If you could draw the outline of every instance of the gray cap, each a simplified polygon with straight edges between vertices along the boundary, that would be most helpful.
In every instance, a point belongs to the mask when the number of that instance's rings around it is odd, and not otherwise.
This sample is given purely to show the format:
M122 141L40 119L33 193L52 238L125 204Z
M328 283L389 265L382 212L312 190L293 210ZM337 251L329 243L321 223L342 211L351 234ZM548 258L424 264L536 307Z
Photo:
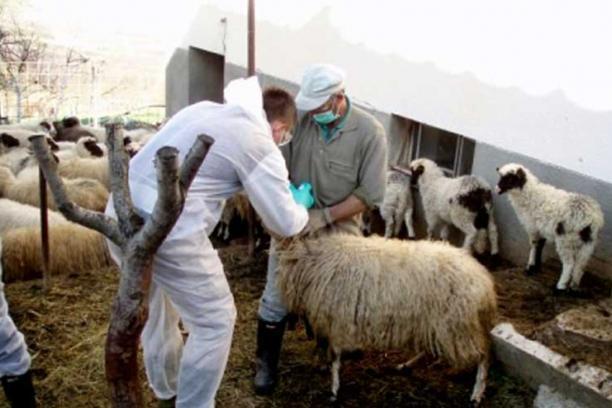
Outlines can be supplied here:
M302 111L311 111L321 106L334 94L344 89L345 83L345 75L344 71L334 65L326 64L315 64L307 67L303 75L300 90L295 100L297 108Z

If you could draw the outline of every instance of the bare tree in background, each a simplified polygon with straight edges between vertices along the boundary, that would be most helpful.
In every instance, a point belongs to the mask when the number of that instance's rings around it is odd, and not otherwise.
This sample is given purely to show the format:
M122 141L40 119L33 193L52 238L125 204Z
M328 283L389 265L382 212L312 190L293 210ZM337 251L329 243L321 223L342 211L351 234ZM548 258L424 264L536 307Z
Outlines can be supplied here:
M36 83L30 80L32 77L31 69L36 69L38 63L44 57L47 45L36 31L26 28L22 24L18 23L13 16L8 17L5 15L2 19L2 26L0 30L0 88L8 89L15 93L16 99L16 120L20 123L22 116L22 106L24 97ZM2 12L6 14L7 12L4 8Z
M69 220L100 232L122 249L121 277L117 294L113 303L105 353L106 377L109 384L113 407L144 407L144 402L138 374L138 347L140 336L148 315L148 293L151 281L153 257L182 212L187 191L213 142L209 136L199 135L179 169L178 150L172 147L163 147L156 152L158 198L150 218L145 221L136 213L131 198L128 181L128 156L123 147L122 129L120 125L111 125L107 127L111 189L117 220L100 213L78 207L68 199L62 181L57 172L57 165L50 152L44 136L38 135L30 138L36 156L60 211Z

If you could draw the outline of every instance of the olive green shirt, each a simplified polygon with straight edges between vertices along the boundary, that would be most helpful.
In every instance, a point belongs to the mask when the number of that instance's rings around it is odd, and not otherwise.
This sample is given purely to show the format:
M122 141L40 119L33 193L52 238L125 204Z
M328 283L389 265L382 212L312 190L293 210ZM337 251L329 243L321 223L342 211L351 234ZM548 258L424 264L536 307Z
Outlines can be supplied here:
M347 112L336 127L325 132L308 114L304 114L299 120L291 142L281 148L286 161L291 181L296 186L306 182L311 183L315 200L315 208L329 207L344 201L349 195L356 195L367 207L372 208L381 204L384 196L387 161L387 143L383 127L375 118L358 107L351 106L349 99ZM360 234L361 215L357 215L352 218L335 224L332 229L353 234Z

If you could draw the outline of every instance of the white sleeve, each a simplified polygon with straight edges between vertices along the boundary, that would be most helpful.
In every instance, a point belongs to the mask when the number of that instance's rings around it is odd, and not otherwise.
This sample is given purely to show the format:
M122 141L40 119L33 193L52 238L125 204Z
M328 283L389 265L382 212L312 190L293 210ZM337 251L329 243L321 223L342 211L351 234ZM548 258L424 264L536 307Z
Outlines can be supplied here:
M284 237L295 235L303 229L308 221L308 212L303 206L296 203L289 189L288 172L281 152L277 149L273 149L253 168L249 174L239 174L240 179L252 205L261 218L265 226L273 232Z

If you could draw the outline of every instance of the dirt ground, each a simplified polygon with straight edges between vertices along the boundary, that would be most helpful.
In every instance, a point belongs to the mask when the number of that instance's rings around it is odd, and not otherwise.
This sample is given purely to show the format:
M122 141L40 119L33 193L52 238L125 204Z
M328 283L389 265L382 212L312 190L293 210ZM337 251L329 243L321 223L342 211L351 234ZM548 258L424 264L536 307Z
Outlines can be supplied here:
M8 285L6 291L12 316L25 336L33 357L33 373L41 407L107 407L108 403L103 375L103 346L110 304L117 284L117 273L113 267L76 276L55 277L50 293L43 295L40 281L21 282ZM230 359L217 399L217 407L308 407L331 406L328 402L330 382L329 373L320 371L313 363L313 346L300 328L286 336L281 362L281 385L272 397L258 397L254 395L251 384L255 346L256 314L258 300L264 286L266 254L261 253L254 262L245 259L246 246L234 245L220 250L238 309L238 316ZM385 354L366 354L361 360L345 362L341 373L341 407L462 407L468 404L475 373L452 373L444 367L431 362L421 364L409 373L399 373L391 368L408 357L398 351ZM550 290L556 279L556 272L550 268L534 278L525 277L520 268L510 268L505 266L493 272L498 288L501 319L511 321L523 333L532 337L538 327L563 311L594 299L554 298ZM506 375L500 367L493 364L483 407L531 407L535 394L523 384ZM585 286L587 294L596 299L604 297L611 289L598 280L586 279ZM152 394L146 391L151 407L155 404Z

